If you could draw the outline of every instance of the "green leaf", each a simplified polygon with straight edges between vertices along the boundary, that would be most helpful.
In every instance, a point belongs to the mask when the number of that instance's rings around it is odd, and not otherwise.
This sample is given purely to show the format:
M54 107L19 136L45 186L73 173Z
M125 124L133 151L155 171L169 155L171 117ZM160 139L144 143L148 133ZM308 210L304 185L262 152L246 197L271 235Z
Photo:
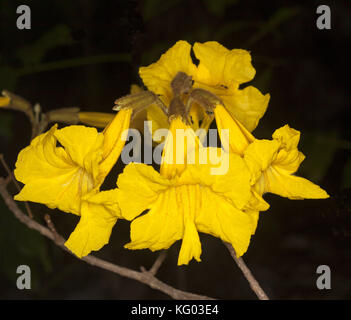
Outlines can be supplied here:
M28 65L37 64L42 61L47 52L50 50L63 45L71 45L74 41L71 35L70 29L64 25L58 25L50 30L44 33L43 36L33 43L29 45L24 46L17 51L17 57L22 61L23 65Z
M3 91L1 90L6 89L12 91L14 90L18 79L18 75L17 70L9 66L1 66L0 64L0 91Z
M269 18L266 22L259 26L259 30L254 34L252 36L248 41L246 45L248 47L252 46L254 44L273 31L277 29L280 24L284 23L289 20L295 16L300 12L300 8L298 7L282 7L275 12L272 17Z
M324 176L330 165L336 150L343 147L348 149L350 147L343 141L338 138L338 132L334 131L329 131L331 132L326 132L302 133L301 138L304 148L303 152L307 156L302 165L301 169L306 177L314 182L318 183Z
M15 116L11 113L4 113L2 112L0 116L0 136L5 137L9 140L8 141L12 138L13 134L12 129L13 117Z
M218 17L220 17L224 16L225 13L227 8L238 2L238 0L215 0L217 1L209 0L203 0L208 11L214 15Z
M184 0L170 0L166 1L162 0L146 0L145 2L144 0L144 5L142 10L142 14L144 21L147 21L157 16L159 16L179 3L183 1Z
M131 62L131 55L128 53L120 53L118 54L110 54L90 56L63 60L37 64L35 65L25 67L17 70L18 76L21 76L30 74L43 72L76 67L79 67L87 65L103 63L120 62Z
M42 271L46 273L51 272L52 268L47 249L46 239L36 231L30 229L15 218L12 212L9 211L2 198L0 201L0 274L2 274L15 284L18 274L16 274L17 267L24 264L29 266L31 268L33 287L35 288L40 278Z
M216 30L214 35L213 38L219 41L224 38L242 30L248 28L256 26L257 24L258 23L249 21L241 20L237 20L235 21L231 21L221 26Z

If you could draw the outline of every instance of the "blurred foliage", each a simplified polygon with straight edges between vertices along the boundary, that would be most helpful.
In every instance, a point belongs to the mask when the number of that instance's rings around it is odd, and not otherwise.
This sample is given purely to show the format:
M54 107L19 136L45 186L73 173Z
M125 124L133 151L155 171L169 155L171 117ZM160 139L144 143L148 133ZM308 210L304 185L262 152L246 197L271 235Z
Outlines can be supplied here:
M162 14L176 5L181 2L184 2L184 0L170 0L166 1L160 0L146 0L144 3L142 11L142 16L143 14L144 21L147 21Z
M9 140L13 137L12 126L14 119L14 114L12 113L8 113L2 112L0 119L0 136L4 137L6 140L11 141Z
M58 25L46 32L37 40L34 43L20 47L16 54L18 58L19 58L23 65L37 64L42 61L45 56L50 50L62 45L72 45L74 42L70 30L67 26L63 25Z
M215 16L222 17L225 13L227 9L238 2L238 0L219 0L215 1L207 0L203 0L203 2L205 5L208 11L214 15Z
M20 222L8 211L2 198L0 201L0 224L1 228L0 237L0 274L7 277L12 283L16 283L16 279L20 275L16 274L16 270L19 265L27 265L32 267L32 289L37 289L43 275L52 271L52 265L48 254L47 245L47 241L42 235L35 231L30 229Z
M342 142L338 138L340 134L336 131L331 131L327 133L316 131L309 134L306 132L304 132L302 137L304 148L307 156L303 163L302 167L304 175L309 177L313 181L320 183L325 175L333 160L333 156L338 149L343 146Z
M259 26L257 31L250 37L246 44L249 48L250 47L257 42L270 33L274 33L279 30L279 26L284 23L285 23L292 18L298 14L301 9L298 7L282 7L277 10L270 18Z

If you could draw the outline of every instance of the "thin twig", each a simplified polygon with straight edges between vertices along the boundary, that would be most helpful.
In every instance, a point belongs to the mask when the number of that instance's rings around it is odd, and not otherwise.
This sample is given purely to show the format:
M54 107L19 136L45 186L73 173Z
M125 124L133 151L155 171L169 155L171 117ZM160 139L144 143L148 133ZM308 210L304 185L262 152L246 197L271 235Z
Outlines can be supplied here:
M152 274L152 275L156 275L156 274L164 261L167 255L167 251L166 250L162 250L159 255L155 261L153 265L148 272Z
M3 154L0 154L0 161L7 172L8 173L8 177L13 181L18 191L21 191L21 189L17 181L14 176L12 171L11 171L4 158ZM26 208L27 213L30 218L33 218L33 215L30 207L27 201L25 201L24 204Z
M241 257L237 258L236 255L235 251L232 245L226 242L223 242L229 251L234 260L243 273L249 284L251 288L255 293L260 300L269 300L268 296L266 294L261 287L258 282L254 277L249 269Z
M6 185L7 186L12 180L11 176L9 174L5 179L4 177L4 182Z
M55 242L59 242L63 244L64 244L65 241L63 237L62 237L58 234L54 225L49 214L45 214L44 217L44 219L48 227L51 231L52 232L55 239Z
M207 297L207 296L195 294L179 290L159 280L151 272L138 272L103 260L91 255L89 255L81 259L89 264L125 277L136 280L164 293L175 299L184 300L214 300L214 298ZM64 245L65 239L56 232L54 233L50 228L54 228L52 224L47 222L51 227L49 228L44 226L24 214L18 207L16 203L6 189L5 179L0 177L0 193L4 200L7 206L19 220L30 228L37 231L54 242L58 246L64 250L72 254Z

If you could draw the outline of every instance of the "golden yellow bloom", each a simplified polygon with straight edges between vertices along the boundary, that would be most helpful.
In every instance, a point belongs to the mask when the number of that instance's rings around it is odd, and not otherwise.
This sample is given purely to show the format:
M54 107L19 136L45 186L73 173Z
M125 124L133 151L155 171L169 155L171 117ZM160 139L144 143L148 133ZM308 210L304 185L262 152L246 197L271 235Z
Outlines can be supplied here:
M239 49L229 50L216 42L195 43L193 47L194 53L196 57L200 61L198 67L193 63L190 55L191 45L185 41L179 41L165 53L161 57L157 62L145 67L139 68L139 73L146 87L150 90L159 95L164 104L168 107L172 97L171 82L178 72L183 72L194 79L193 88L199 88L207 90L218 97L225 105L229 113L239 121L247 130L252 131L257 125L259 120L265 112L270 98L269 94L263 95L255 88L250 85L243 90L239 89L239 85L252 80L255 74L255 70L251 64L251 57L248 51ZM195 130L199 128L203 128L207 130L213 118L207 114L195 103L191 109L189 115L193 122L192 127ZM153 121L153 129L164 128L168 128L167 118L160 109L156 107L147 109L148 119Z
M59 130L56 124L47 132L35 138L28 147L21 151L16 164L15 177L25 185L20 193L15 196L15 200L40 202L54 208L80 215L80 220L65 245L80 258L94 250L98 250L109 241L111 231L118 218L131 220L131 241L125 247L131 249L149 249L153 251L168 248L176 241L182 240L177 265L188 264L193 258L199 262L202 251L199 232L210 234L232 244L238 257L245 253L249 245L251 235L255 233L260 212L270 208L261 196L268 191L292 199L317 198L327 198L328 194L318 186L303 178L294 175L304 158L297 148L300 136L299 132L286 126L275 131L272 140L258 140L251 134L266 110L270 96L264 95L251 86L239 90L240 85L253 79L255 75L249 51L239 49L229 50L216 42L195 43L193 47L185 41L179 41L156 62L139 70L141 78L149 91L145 91L135 86L131 94L117 100L119 111L116 116L99 113L79 113L80 121L100 127L109 122L102 132L83 126L70 126ZM162 154L160 172L145 164L133 163L127 165L117 181L117 189L100 192L100 186L120 156L131 123L132 115L136 127L140 128L145 117L152 121L153 129L169 128ZM198 128L207 129L215 118L223 148L204 148L195 132ZM195 66L190 55L192 48L199 64ZM0 106L8 102L0 98Z
M178 41L175 45L162 55L158 61L146 67L139 68L139 74L148 90L149 90L160 96L160 98L167 107L168 107L173 97L171 85L172 80L174 79L178 72L183 72L189 76L195 75L196 67L193 63L190 55L191 45L185 41Z
M260 119L265 113L270 98L270 94L262 95L259 90L252 86L248 86L242 90L238 88L240 84L245 83L253 79L255 75L255 70L251 63L251 56L248 51L240 49L229 50L220 44L214 41L203 43L195 43L193 48L196 58L200 60L194 79L195 80L194 87L206 89L220 98L231 115L237 119L247 130L252 131L255 129Z
M99 172L98 165L102 160L103 135L98 133L95 129L81 126L71 126L58 130L55 124L49 131L33 139L30 145L20 152L16 164L16 168L14 172L17 180L25 184L20 193L15 196L15 200L24 201L30 201L42 203L46 205L50 208L58 208L63 211L80 215L80 202L81 196L91 191L96 183ZM61 143L62 147L57 147L57 142Z
M193 63L190 55L191 45L185 41L178 41L175 45L162 55L158 61L146 67L141 67L139 70L139 74L148 90L152 91L158 95L163 103L168 108L173 97L171 82L180 71L192 77L196 71L196 67ZM168 118L160 108L155 105L153 105L146 109L147 115L147 119L152 122L152 133L161 128L168 128L169 126ZM212 122L213 117L209 116L200 108L195 104L194 107L190 109L189 116L192 121L191 126L194 130L201 128L207 130Z
M15 176L24 186L20 193L15 196L15 200L37 202L45 204L49 207L80 215L80 198L93 189L98 189L117 160L125 143L122 134L128 127L132 110L126 109L119 112L103 133L99 133L96 129L77 125L66 127L58 130L56 124L47 132L33 139L30 145L20 152L16 163ZM56 144L60 143L62 147Z
M275 131L273 135L273 141L256 139L240 122L229 114L224 106L219 104L214 109L215 118L223 147L228 147L228 152L237 154L241 156L249 167L251 174L251 180L253 197L251 198L250 203L244 211L251 215L252 219L257 223L260 211L264 211L268 209L267 203L265 203L261 196L265 193L269 192L293 199L297 199L312 198L317 199L330 197L325 191L316 185L306 179L293 175L297 170L299 166L304 159L304 155L298 151L297 147L300 137L300 133L287 125ZM222 133L222 129L229 130L227 135Z
M112 193L104 192L99 192L99 188L117 160L123 148L132 112L131 108L120 110L103 132L99 133L96 129L78 125L68 126L58 130L56 124L47 132L36 137L31 144L20 152L16 164L15 177L25 185L20 193L15 196L15 200L36 202L44 204L51 208L55 208L81 216L80 222L65 245L79 257L87 254L92 250L97 250L107 243L113 226L119 215L118 206L113 199L106 203L108 195ZM57 146L58 142L62 146Z
M273 135L273 140L256 140L248 146L244 153L244 159L250 170L252 177L253 188L261 195L267 192L273 193L291 199L303 199L307 198L314 199L320 199L329 197L327 193L317 185L306 179L294 175L305 157L297 148L300 137L300 132L291 128L287 124L285 126L275 131Z
M150 166L134 163L127 165L122 174L118 178L117 184L118 188L117 197L122 216L126 219L130 220L134 219L131 224L131 242L125 246L130 249L143 249L148 248L152 251L169 248L176 240L182 240L178 261L178 265L187 264L193 258L200 262L201 246L198 232L208 233L232 244L238 256L245 253L249 244L251 235L256 227L255 218L242 210L249 207L252 196L250 181L250 173L243 159L239 155L224 153L222 149L212 148L203 148L197 140L185 154L185 164L167 163L174 161L179 154L183 156L186 143L176 142L175 135L176 129L189 129L195 139L197 138L192 130L182 122L178 116L170 122L170 133L166 139L163 155L163 160L159 173ZM196 161L192 163L188 160L194 151ZM219 170L216 174L212 174L215 167ZM149 210L146 214L136 217L145 211ZM212 161L215 157L221 161ZM133 193L133 201L129 200ZM223 156L218 158L219 153Z

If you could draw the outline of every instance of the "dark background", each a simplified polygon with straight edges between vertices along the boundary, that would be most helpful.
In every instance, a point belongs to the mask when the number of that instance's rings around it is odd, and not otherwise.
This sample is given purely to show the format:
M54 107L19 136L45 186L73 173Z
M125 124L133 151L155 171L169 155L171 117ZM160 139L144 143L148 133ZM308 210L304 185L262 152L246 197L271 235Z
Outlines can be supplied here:
M350 1L275 1L231 0L203 1L199 0L91 1L24 1L0 0L0 90L5 89L12 91L34 103L39 102L44 112L57 108L77 106L82 110L110 112L115 99L128 93L132 83L141 84L138 74L138 67L156 61L162 53L180 39L193 43L214 40L229 48L240 48L250 50L257 73L251 84L271 96L269 107L254 133L257 138L269 138L275 129L287 124L302 132L300 150L307 156L298 173L323 187L331 195L330 199L294 201L272 195L264 196L272 207L266 212L262 213L257 230L244 259L269 296L274 299L351 299L351 245L351 140L349 95L351 15ZM58 248L50 241L18 222L0 199L0 298L61 299L168 299L165 295L133 280L126 279L88 265ZM256 299L254 294L219 239L201 234L203 251L201 263L191 262L189 266L177 267L176 263L180 242L173 245L158 275L160 279L180 289L224 299ZM0 151L13 170L18 152L30 143L30 124L22 113L1 109L0 114ZM141 266L150 267L158 254L148 251L128 251L122 246L129 241L129 222L118 221L109 244L95 255L121 265L136 269ZM36 219L41 222L45 213L50 212L58 231L67 238L78 221L77 217L35 204L31 204ZM32 30L17 30L16 25L16 7L21 4L29 4L32 14ZM16 287L16 267L22 264L28 264L32 270L32 289L20 291ZM331 30L318 30L316 26L316 7L321 4L328 4L331 10ZM331 270L331 290L318 290L315 283L318 276L315 271L319 265L328 265ZM107 183L113 184L121 167L119 162ZM13 194L17 191L12 185L10 190ZM1 176L6 172L1 168Z

